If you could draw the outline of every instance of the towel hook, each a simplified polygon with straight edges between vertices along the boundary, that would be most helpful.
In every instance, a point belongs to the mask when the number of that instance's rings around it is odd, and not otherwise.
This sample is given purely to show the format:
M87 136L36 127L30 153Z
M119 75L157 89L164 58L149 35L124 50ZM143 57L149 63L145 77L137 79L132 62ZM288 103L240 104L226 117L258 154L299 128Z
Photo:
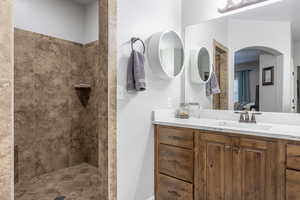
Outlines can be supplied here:
M134 46L133 46L135 42L140 41L142 43L143 47L143 54L145 54L145 49L146 51L145 44L140 38L133 37L132 39L131 37L131 46L132 50L134 50Z

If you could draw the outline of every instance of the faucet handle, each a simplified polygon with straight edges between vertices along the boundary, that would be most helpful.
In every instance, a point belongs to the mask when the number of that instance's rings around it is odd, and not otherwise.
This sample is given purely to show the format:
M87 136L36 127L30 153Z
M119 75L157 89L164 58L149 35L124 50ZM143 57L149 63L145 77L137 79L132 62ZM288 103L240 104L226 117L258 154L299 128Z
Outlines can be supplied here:
M256 115L262 115L262 113L258 112L254 112L256 111L252 112L251 113L251 121L249 122L253 123L257 123L256 119Z
M245 115L244 113L245 117L245 122L249 122L250 120L250 116L248 111L245 111Z
M240 114L240 118L239 122L244 122L249 121L249 113L246 111L236 111L233 113L238 114Z

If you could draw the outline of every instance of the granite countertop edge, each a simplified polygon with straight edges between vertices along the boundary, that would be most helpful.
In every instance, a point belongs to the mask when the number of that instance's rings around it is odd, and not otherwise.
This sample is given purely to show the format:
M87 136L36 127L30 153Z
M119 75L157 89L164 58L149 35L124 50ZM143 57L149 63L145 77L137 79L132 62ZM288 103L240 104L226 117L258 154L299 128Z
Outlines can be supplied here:
M300 141L300 134L296 136L295 137L295 133L291 133L287 132L283 134L279 131L271 130L254 130L234 128L229 127L215 126L211 126L202 124L188 123L187 124L188 120L182 120L182 122L179 121L181 120L175 119L177 120L176 122L171 120L156 120L152 121L152 124L157 125L170 126L182 128L188 128L201 130L208 131L215 131L225 133L229 133L245 135L263 137L271 138L275 139L279 139L296 141ZM276 126L278 125L273 125ZM300 130L300 125L299 128Z

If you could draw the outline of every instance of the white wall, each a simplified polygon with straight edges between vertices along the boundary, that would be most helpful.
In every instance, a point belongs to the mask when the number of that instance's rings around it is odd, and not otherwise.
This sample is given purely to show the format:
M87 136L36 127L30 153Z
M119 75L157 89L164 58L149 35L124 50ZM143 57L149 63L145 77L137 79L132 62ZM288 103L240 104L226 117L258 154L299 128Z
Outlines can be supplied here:
M259 72L257 68L254 68L253 71L251 71L249 75L250 83L250 95L251 99L250 97L251 102L254 102L255 104L256 96L256 87L259 83Z
M205 89L205 83L201 83L197 84L191 82L191 68L198 66L192 66L191 61L195 55L196 51L204 47L208 50L210 57L210 65L212 65L214 61L213 54L213 47L214 39L220 43L225 46L228 46L228 23L226 19L220 19L218 20L213 20L208 22L204 22L194 26L190 26L186 28L185 38L186 42L186 53L188 53L189 60L186 60L186 69L185 92L185 98L186 102L199 102L203 108L212 108L212 98L206 96Z
M197 24L204 21L216 18L222 16L217 10L218 10L218 1L220 0L189 0L182 4L182 19L183 25L184 27L190 25Z
M283 95L282 110L285 112L291 112L291 74L292 69L291 64L291 25L289 22L269 21L262 21L240 20L229 20L229 38L230 58L230 62L229 67L234 65L234 52L235 52L244 48L253 46L262 47L266 47L274 49L278 51L284 55L283 60L283 80L282 97ZM231 67L229 69L229 77L230 83L229 87L230 107L233 108L233 92L234 82L232 77L234 77L234 69Z
M85 6L85 10L84 27L85 32L84 37L84 43L87 43L92 42L98 40L99 34L99 5L98 7L99 2L100 1L96 0Z
M294 55L293 57L295 69L294 72L295 70L295 94L296 100L295 105L297 105L297 109L300 110L300 101L297 100L297 78L298 80L300 79L300 75L298 74L297 73L298 69L297 71L297 66L300 66L300 41L296 41L298 42L294 42L293 47L294 48L293 51Z
M267 112L282 112L282 93L281 89L282 81L281 77L282 71L282 64L277 62L279 61L277 57L272 55L260 55L260 70L259 74L260 79L259 83L260 87L260 111ZM262 77L263 69L274 65L274 85L270 85L266 86L262 85Z
M299 42L295 42L294 45L294 62L295 66L300 66L300 40Z
M298 96L297 95L300 95L300 94L298 94L298 89L296 93L297 104L297 112L300 113L300 99L297 99ZM296 73L297 71L297 77L296 82L298 80L300 83L300 67L297 67ZM297 85L296 86L297 88ZM300 88L300 85L299 86Z
M146 91L138 93L128 93L125 91L126 83L127 65L130 52L130 38L136 36L146 40L154 33L171 29L181 32L181 0L119 0L118 3L118 57L119 62L117 71L118 75L118 93L117 126L118 134L117 138L118 144L118 200L145 200L154 195L154 140L153 127L151 123L152 111L158 108L166 108L170 105L179 103L181 86L181 78L179 77L173 80L160 80L152 71L147 60L145 66L147 87Z
M69 0L15 0L14 5L14 26L18 28L63 39L80 43L85 43L90 41L94 41L98 39L98 37L95 33L98 28L98 11L95 7L97 2L93 2L93 4L86 7L85 5L79 4ZM94 27L93 29L90 27Z

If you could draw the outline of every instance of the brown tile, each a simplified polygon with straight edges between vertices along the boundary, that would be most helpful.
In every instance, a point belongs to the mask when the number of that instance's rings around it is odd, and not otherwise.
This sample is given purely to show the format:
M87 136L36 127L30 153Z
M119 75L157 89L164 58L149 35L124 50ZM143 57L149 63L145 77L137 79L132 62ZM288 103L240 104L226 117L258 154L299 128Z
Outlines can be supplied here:
M95 166L100 165L102 176L101 182L105 183L108 177L112 182L111 186L103 185L100 192L104 200L108 198L108 188L110 188L111 199L115 199L116 193L116 99L116 45L116 39L114 34L108 41L108 31L115 31L116 21L116 1L110 2L110 8L107 1L102 1L99 9L105 12L109 10L114 15L109 18L100 18L101 40L84 46L74 43L38 34L17 30L15 37L22 39L15 51L17 55L16 61L16 97L17 117L16 122L20 140L25 140L25 136L34 138L29 146L30 142L18 142L23 148L20 153L19 165L20 175L25 180L30 179L23 174L32 177L85 161ZM82 106L72 85L82 82L89 83L92 87L90 101L86 108ZM48 188L46 194L57 194L56 190ZM33 120L37 124L25 126L26 122ZM29 168L35 169L30 173ZM30 156L35 158L29 161ZM21 190L18 196L25 191ZM107 169L108 164L112 169ZM28 116L34 115L34 119ZM24 50L23 46L29 47Z
M83 162L87 162L96 166L98 165L98 144L96 128L97 124L96 117L97 113L96 98L94 87L95 71L98 66L98 60L97 41L86 46L18 29L15 29L15 65L15 137L19 150L18 156L19 160L16 167L18 171L20 181L23 182L33 177L62 168L76 165ZM80 82L89 83L92 85L91 99L87 107L83 107L73 86Z
M97 168L91 166L87 164L81 164L76 166L56 171L52 173L48 173L37 177L25 183L17 184L16 187L15 198L21 200L43 200L54 199L59 196L65 196L66 199L75 200L89 199L90 200L100 200L99 196L100 196L98 188L100 187L98 171ZM43 185L43 187L39 186Z

